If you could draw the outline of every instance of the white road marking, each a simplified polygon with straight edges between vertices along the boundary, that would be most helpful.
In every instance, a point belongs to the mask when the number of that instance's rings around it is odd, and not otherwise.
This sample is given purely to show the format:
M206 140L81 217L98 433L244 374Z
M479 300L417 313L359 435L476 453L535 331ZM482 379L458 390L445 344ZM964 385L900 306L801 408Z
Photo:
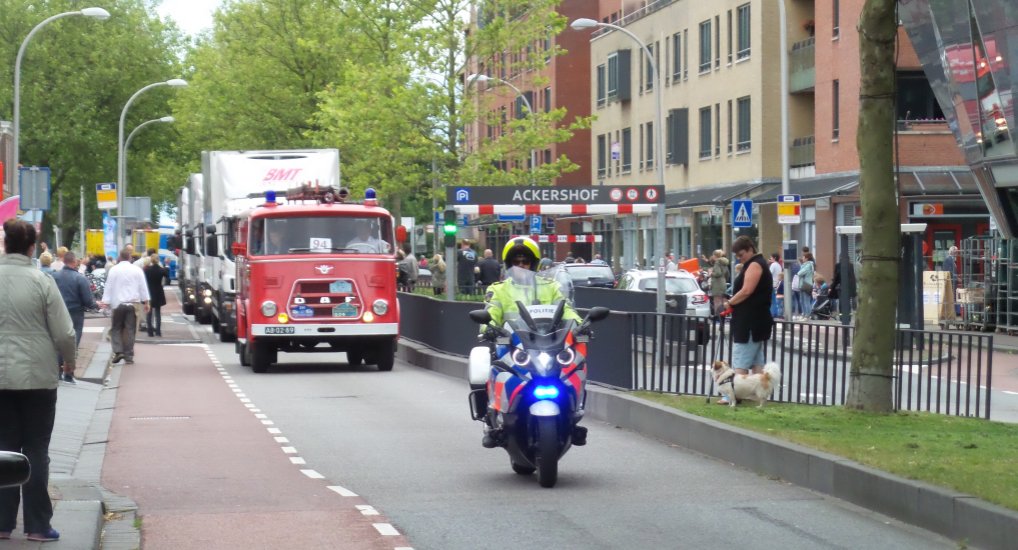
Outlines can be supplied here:
M83 333L101 333L105 331L107 327L100 327L86 326L84 327L83 328Z
M228 384L228 387L233 388L239 389L239 387L236 383L232 383L232 382Z
M400 534L391 524L387 523L375 523L373 525L380 534L384 536L399 536Z
M238 388L233 388L232 392L233 391L235 393L241 393L244 391Z
M273 434L273 435L280 434L282 433L280 429L278 428L267 428L268 433Z
M301 473L312 479L324 479L323 475L312 469L301 469Z
M251 403L244 403L244 406L250 409L253 409L257 406Z
M1003 393L1011 395L1018 395L1018 392L1004 390Z
M270 420L261 420L262 424L267 426L272 425L274 425L274 422Z
M339 486L327 486L327 488L335 492L344 497L357 497L357 494L343 487Z
M285 453L288 454L296 454L297 450L293 447L289 446L285 446L280 449Z
M280 436L279 437L275 437L274 440L278 443L289 443L288 437Z
M415 550L411 547L395 547L394 550Z
M259 414L255 414L255 417L259 419L266 419L268 418L266 414L262 413L257 413Z
M235 395L239 398L246 398L246 394L242 393L236 393Z
M251 402L249 398L243 397L245 398L240 398L240 402L245 403L247 403L246 404Z
M252 408L251 407L250 412L255 413L260 413L261 411L260 409L256 408Z
M306 464L306 460L301 457L290 457L291 464L304 465Z
M355 506L363 515L368 516L379 515L379 512L370 505L357 505Z

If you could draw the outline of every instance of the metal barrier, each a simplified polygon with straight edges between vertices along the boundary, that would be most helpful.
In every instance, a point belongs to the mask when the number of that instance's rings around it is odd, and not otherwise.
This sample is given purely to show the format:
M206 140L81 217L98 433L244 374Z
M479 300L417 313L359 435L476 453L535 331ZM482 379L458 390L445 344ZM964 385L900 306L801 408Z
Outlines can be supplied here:
M990 386L992 371L992 335L899 329L897 333L894 370L894 405L897 410L925 411L948 415L990 417ZM632 362L632 389L706 396L716 393L711 376L712 364L718 360L729 362L732 355L729 321L670 314L628 313ZM772 397L774 401L821 405L841 405L845 403L851 366L854 328L832 324L776 321L771 339L764 346L765 358L780 365L782 381ZM656 341L657 321L663 322L661 342Z

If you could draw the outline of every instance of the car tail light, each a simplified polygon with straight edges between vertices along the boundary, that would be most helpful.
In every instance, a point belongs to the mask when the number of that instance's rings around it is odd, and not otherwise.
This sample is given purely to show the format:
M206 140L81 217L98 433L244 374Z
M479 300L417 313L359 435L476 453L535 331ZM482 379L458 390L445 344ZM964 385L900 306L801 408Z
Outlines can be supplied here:
M703 304L707 303L708 299L707 295L703 293L699 293L692 296L692 304L697 304L695 305Z

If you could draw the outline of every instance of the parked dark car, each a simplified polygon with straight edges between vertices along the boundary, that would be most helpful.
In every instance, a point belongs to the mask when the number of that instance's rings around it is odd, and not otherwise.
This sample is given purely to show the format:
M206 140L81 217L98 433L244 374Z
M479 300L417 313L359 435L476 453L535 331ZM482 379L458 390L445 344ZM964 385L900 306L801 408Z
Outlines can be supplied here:
M569 277L574 287L591 287L614 288L616 280L615 275L610 266L593 264L562 264L561 267Z

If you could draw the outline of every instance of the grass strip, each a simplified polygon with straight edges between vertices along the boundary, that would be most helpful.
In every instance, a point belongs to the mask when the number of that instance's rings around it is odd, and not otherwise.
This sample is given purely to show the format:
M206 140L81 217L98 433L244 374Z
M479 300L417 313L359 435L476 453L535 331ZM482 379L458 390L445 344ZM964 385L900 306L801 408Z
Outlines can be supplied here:
M928 413L905 412L883 415L848 410L844 408L778 403L771 402L759 410L754 404L733 408L705 402L705 398L638 391L635 396L692 414L771 436L847 458L868 466L903 477L957 490L1014 510L1018 510L1018 425Z

